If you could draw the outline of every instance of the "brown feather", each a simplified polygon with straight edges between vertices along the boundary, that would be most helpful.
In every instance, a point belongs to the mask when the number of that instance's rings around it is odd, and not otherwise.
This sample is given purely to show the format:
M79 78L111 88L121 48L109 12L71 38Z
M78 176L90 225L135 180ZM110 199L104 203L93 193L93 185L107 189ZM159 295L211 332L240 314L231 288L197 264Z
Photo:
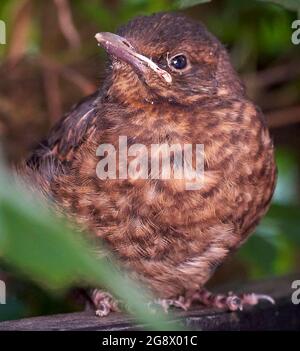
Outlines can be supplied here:
M66 212L75 218L79 224L91 231L95 238L102 238L124 263L127 268L161 297L170 298L197 289L205 284L219 264L246 240L267 210L274 189L276 174L272 143L262 114L245 95L243 87L232 67L225 49L202 25L179 15L169 14L160 14L133 20L119 32L142 54L152 58L160 67L167 70L166 57L179 52L188 53L192 66L191 71L178 76L170 71L174 81L169 88L155 76L140 77L128 64L122 63L113 58L104 84L101 90L73 109L51 132L49 138L36 149L27 164L42 182L44 188ZM154 143L180 143L205 144L205 175L203 187L197 191L187 191L178 180L99 180L96 175L96 168L100 158L96 156L96 148L104 142L117 146L118 136L128 136L129 143L140 143L149 147Z

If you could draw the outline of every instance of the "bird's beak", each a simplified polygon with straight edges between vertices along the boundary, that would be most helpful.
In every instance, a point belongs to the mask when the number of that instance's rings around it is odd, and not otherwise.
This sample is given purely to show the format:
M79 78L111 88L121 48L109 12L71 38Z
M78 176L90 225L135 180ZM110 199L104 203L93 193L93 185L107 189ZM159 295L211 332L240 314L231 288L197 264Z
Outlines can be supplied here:
M141 73L145 74L147 70L151 69L153 71L166 82L171 85L172 81L172 76L166 71L162 69L150 59L138 53L132 45L124 38L118 35L112 33L106 32L98 33L94 36L100 45L106 50L108 54L112 55L121 60L129 64Z

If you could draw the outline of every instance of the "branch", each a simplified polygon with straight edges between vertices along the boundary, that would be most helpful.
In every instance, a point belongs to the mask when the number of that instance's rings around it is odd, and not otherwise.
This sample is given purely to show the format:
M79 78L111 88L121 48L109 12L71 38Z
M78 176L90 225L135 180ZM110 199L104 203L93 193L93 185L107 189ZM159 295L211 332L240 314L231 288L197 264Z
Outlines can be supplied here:
M277 128L293 124L298 123L300 122L300 106L293 106L295 107L291 107L284 109L279 110L272 112L266 114L269 127L272 128Z
M81 43L80 36L75 26L73 21L72 14L68 0L54 0L57 9L58 15L59 24L61 31L71 47L76 48L80 47Z

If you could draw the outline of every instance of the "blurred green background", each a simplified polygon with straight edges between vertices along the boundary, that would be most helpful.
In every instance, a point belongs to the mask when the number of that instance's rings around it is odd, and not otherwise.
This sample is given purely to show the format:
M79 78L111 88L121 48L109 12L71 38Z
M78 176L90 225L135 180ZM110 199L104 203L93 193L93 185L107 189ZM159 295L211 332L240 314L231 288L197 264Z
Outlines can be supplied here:
M292 24L300 11L300 1L272 1L286 6L281 6L270 1L247 1L229 0L197 1L105 0L0 0L0 19L7 23L7 45L0 45L0 136L6 159L11 163L19 162L40 139L46 135L51 125L78 100L96 90L103 80L105 60L103 50L99 50L94 39L94 33L101 31L115 31L117 27L137 15L177 9L202 22L220 39L230 52L233 64L243 79L249 95L264 111L274 140L279 171L278 184L271 209L255 233L235 256L227 261L212 280L211 285L298 272L300 265L300 175L300 45L292 45L291 38L293 32ZM67 297L49 294L40 284L32 283L7 263L0 244L0 278L7 283L7 305L0 305L0 320L13 319L30 316L76 310L80 307ZM30 227L24 224L22 236L18 240L30 240ZM7 227L3 229L3 214L0 207L0 231L8 233ZM0 200L5 197L0 190ZM190 7L195 2L196 6Z

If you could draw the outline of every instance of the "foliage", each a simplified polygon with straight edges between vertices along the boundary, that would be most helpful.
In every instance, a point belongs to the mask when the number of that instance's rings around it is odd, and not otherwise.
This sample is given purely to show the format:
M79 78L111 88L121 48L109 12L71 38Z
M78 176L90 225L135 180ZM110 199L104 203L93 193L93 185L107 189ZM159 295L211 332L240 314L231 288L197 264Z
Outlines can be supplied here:
M277 4L282 6L289 10L293 11L297 11L300 12L300 1L298 0L258 0L261 1L268 2ZM175 4L180 8L186 8L197 5L205 3L212 1L213 0L180 0Z
M297 11L299 15L300 13L300 1L298 0L261 0L259 1L271 2L282 6L289 10L293 11Z
M201 20L227 45L236 68L247 77L259 81L260 72L275 67L299 60L299 49L291 44L291 24L300 8L300 0L255 0L249 1L227 0L163 0L159 1L143 0L120 0L115 2L94 0L75 0L71 1L75 24L83 37L80 49L70 48L56 22L47 32L42 27L42 14L47 13L50 1L44 2L36 0L2 0L0 4L0 18L6 20L10 45L0 47L0 66L14 56L20 60L25 56L29 62L39 63L40 56L47 55L54 60L57 66L69 67L66 75L73 85L64 94L69 90L74 98L74 85L85 92L84 78L85 70L79 70L90 66L90 57L97 57L99 51L92 40L84 40L97 30L114 31L117 27L136 15L156 12L182 9ZM10 301L9 306L1 307L0 319L15 318L36 313L54 312L54 304L67 305L60 296L69 288L78 284L104 286L127 302L130 310L142 321L157 329L167 328L159 322L165 321L165 316L151 315L146 307L149 295L137 293L144 290L128 279L112 258L95 257L92 244L71 229L64 219L57 219L36 194L31 195L13 181L5 167L1 166L0 173L0 255L2 272L16 275L24 287L17 286L9 295ZM298 268L300 255L299 214L299 149L277 149L277 160L279 171L278 184L271 209L255 233L238 253L236 258L246 266L248 277L256 278L269 275L290 273ZM283 108L299 104L299 80L295 74L295 80L282 79L267 86L263 84L249 93L266 110L275 105ZM16 116L23 120L23 104L7 101L0 93L0 135L3 110L14 110L12 119L5 117L4 122L8 125ZM40 302L19 298L25 289ZM49 34L56 44L45 48ZM24 280L34 281L34 286L24 284ZM40 117L39 110L28 114ZM47 293L40 292L36 286L42 287ZM15 139L21 145L21 136ZM74 65L73 78L70 69ZM43 102L41 110L48 104ZM188 8L202 4L198 8ZM26 125L31 123L24 118ZM55 297L48 298L49 293ZM32 7L26 7L30 2Z
M255 234L249 240L244 247L242 247L239 253L240 258L250 264L252 275L254 277L276 274L283 274L293 270L297 258L297 254L300 243L299 227L300 225L300 207L295 192L298 186L297 182L298 170L295 166L293 152L289 150L280 149L277 153L277 163L279 170L278 182L272 205L266 216L262 221Z
M158 312L152 314L147 306L152 299L150 294L135 283L123 272L116 268L117 264L109 257L98 258L93 249L79 234L72 231L68 225L54 216L37 194L31 194L27 192L20 186L11 181L11 177L2 165L0 171L0 256L5 262L50 291L57 293L73 286L97 286L105 288L112 292L117 297L124 300L129 311L152 329L156 330L177 328L171 324L166 324L167 319Z
M206 3L212 1L210 0L180 0L178 1L177 1L176 5L180 8L186 8L201 4Z

